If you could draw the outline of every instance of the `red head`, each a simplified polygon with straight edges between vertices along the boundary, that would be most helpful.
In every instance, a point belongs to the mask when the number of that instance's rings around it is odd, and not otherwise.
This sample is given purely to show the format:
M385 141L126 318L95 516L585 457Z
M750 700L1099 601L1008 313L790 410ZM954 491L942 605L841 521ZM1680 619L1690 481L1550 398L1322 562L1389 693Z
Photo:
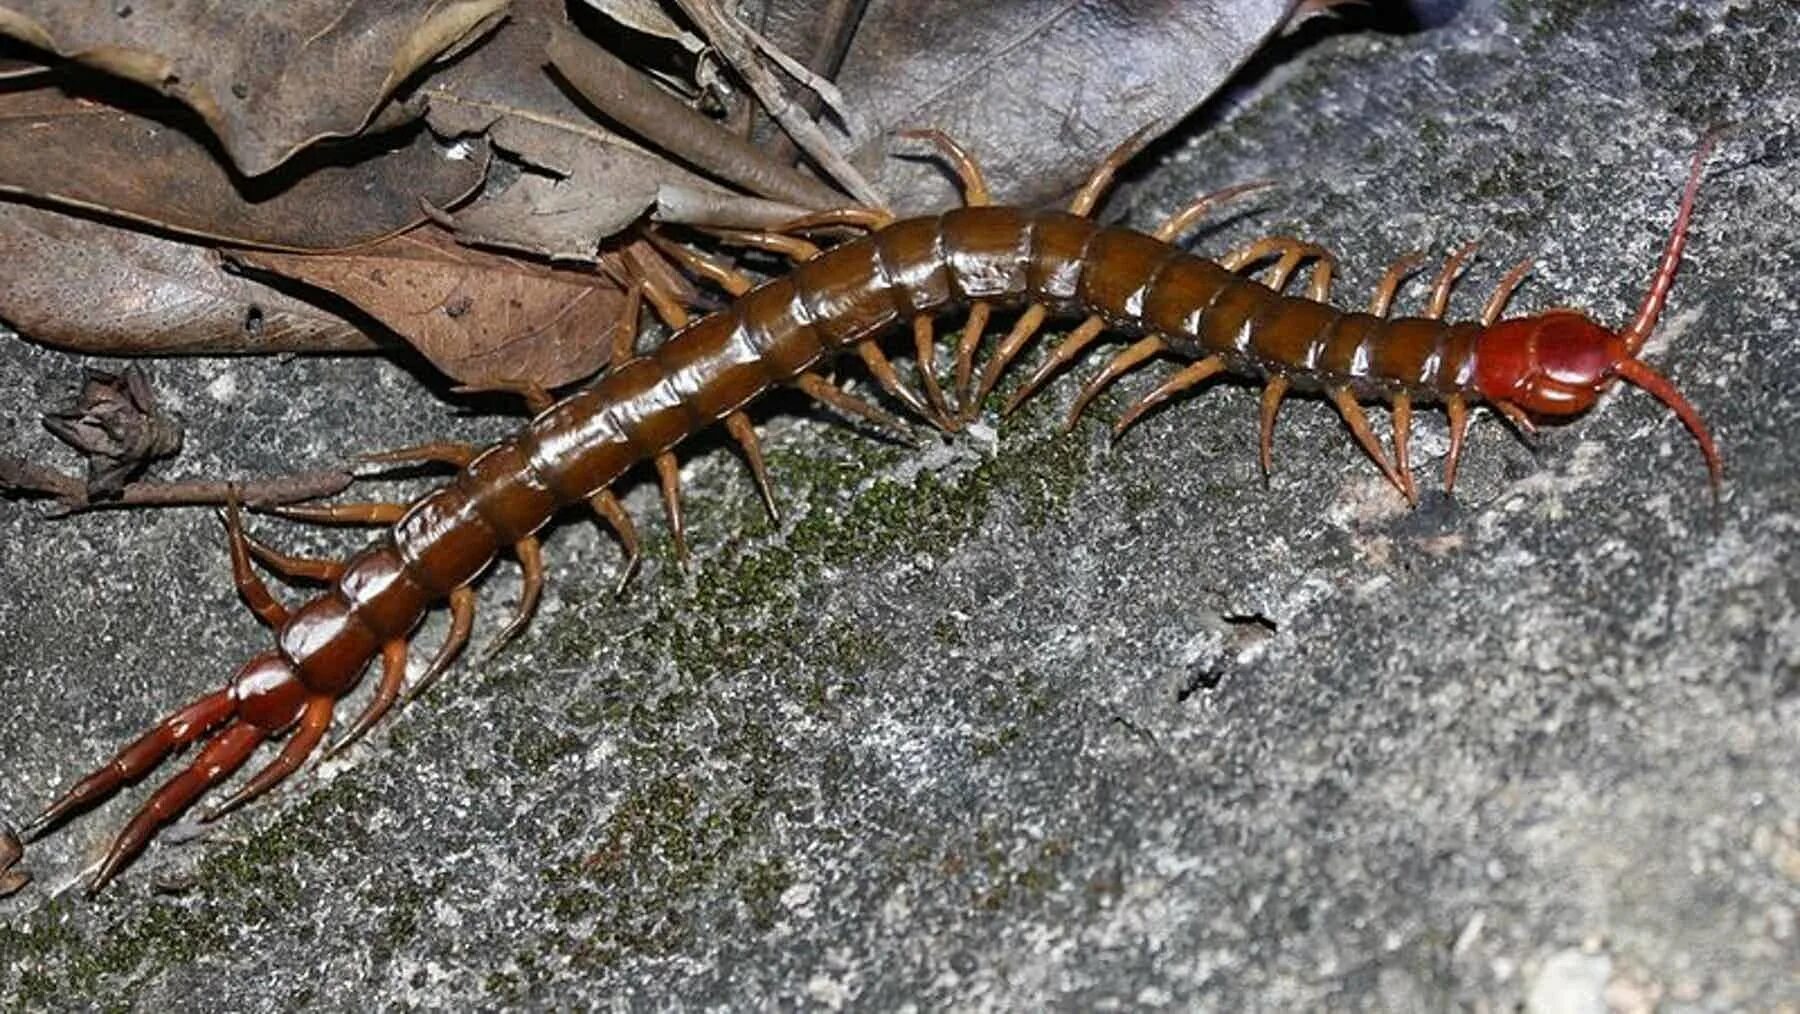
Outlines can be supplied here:
M1663 376L1636 358L1657 322L1679 263L1703 165L1715 137L1709 135L1697 152L1671 238L1636 317L1628 329L1615 333L1573 310L1557 309L1540 315L1489 324L1476 338L1474 384L1480 396L1514 416L1521 410L1530 415L1554 417L1575 415L1588 409L1615 380L1622 379L1644 389L1670 407L1692 431L1705 455L1715 490L1721 481L1722 467L1712 438L1695 410Z

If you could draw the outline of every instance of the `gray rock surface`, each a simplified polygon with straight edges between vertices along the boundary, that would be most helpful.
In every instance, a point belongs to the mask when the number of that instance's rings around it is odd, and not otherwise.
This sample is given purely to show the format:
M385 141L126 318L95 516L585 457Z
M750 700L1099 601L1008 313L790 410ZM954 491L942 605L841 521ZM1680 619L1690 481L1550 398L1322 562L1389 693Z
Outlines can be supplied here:
M0 996L10 1008L208 1003L222 1009L463 1006L1077 1008L1492 1010L1549 1002L1687 1011L1777 1008L1799 1002L1800 816L1800 443L1800 77L1790 2L1476 2L1422 34L1332 37L1274 68L1144 167L1128 219L1146 228L1202 188L1273 176L1284 188L1196 245L1217 251L1258 234L1295 231L1341 252L1340 299L1357 304L1399 253L1485 240L1457 306L1472 314L1508 262L1535 254L1540 266L1515 308L1572 304L1621 322L1647 279L1698 132L1721 121L1743 124L1711 166L1688 259L1652 355L1710 419L1729 462L1726 497L1714 510L1692 440L1652 398L1626 391L1528 447L1488 415L1479 417L1457 495L1404 510L1324 404L1296 400L1283 411L1273 484L1256 474L1252 392L1228 385L1153 416L1111 450L1098 423L1057 435L1072 378L999 429L907 451L774 406L767 440L788 515L772 531L735 456L715 441L687 457L696 566L677 570L646 483L630 499L656 543L643 580L614 602L615 546L580 520L555 530L544 615L495 661L468 665L366 742L200 837L176 828L96 901L68 888L146 790L138 788L28 850L34 884L0 905ZM105 513L48 523L34 506L0 502L0 813L17 822L169 707L213 686L268 637L234 600L218 528L206 511ZM154 383L187 419L190 449L164 474L209 476L327 465L352 452L452 434L485 438L506 420L460 417L403 369L378 360L158 362ZM35 416L76 374L69 358L12 339L0 343L0 448L54 457ZM256 531L299 550L343 552L356 537L258 520ZM497 629L519 586L509 565L483 582L483 635ZM1433 476L1446 446L1441 415L1425 412L1416 446Z

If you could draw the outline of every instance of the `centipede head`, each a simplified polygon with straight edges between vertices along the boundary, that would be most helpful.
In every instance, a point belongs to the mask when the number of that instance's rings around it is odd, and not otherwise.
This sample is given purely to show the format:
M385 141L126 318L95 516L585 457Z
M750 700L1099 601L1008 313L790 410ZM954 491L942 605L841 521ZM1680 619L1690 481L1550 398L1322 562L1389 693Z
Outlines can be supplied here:
M1705 160L1718 134L1708 134L1696 154L1670 238L1634 321L1616 333L1575 310L1556 309L1538 315L1492 323L1476 337L1474 385L1483 398L1503 408L1543 417L1568 417L1589 409L1607 388L1622 379L1653 394L1676 414L1694 435L1705 457L1715 493L1722 482L1722 463L1710 433L1696 411L1667 378L1637 358L1658 321L1679 264Z

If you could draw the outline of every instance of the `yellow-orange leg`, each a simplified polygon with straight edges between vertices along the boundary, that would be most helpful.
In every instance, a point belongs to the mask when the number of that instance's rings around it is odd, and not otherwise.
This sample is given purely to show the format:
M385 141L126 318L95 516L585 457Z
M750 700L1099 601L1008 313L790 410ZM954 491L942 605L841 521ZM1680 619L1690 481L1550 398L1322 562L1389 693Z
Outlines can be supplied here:
M1119 377L1166 350L1166 344L1160 336L1150 336L1142 339L1127 348L1116 356L1091 380L1083 387L1072 406L1064 425L1065 432L1072 429L1091 401L1102 391Z
M829 228L859 228L871 231L878 230L892 224L895 219L892 213L884 209L864 206L846 206L811 213L779 224L772 231L780 233L793 233Z
M880 387L903 404L913 413L941 429L949 429L953 424L946 418L937 414L922 396L912 390L901 381L890 360L874 340L865 340L858 344L857 351L865 366Z
M1447 260L1433 284L1429 303L1425 316L1432 319L1441 319L1447 310L1453 288L1464 266L1478 249L1479 244L1471 242L1455 251Z
M1112 436L1115 440L1145 413L1174 395L1201 383L1225 370L1226 364L1222 356L1215 355L1194 362L1180 370L1129 408L1113 426Z
M1449 450L1445 461L1444 486L1446 495L1453 493L1458 466L1463 449L1469 420L1468 410L1465 400L1459 395L1452 395L1444 400L1449 423Z
M985 400L1007 368L1038 331L1049 313L1047 307L1035 303L1028 306L996 350L995 355L984 370L977 392L970 407L971 415L976 405ZM1087 216L1093 211L1119 169L1137 152L1154 125L1150 124L1140 128L1102 159L1073 198L1068 210L1074 215ZM964 345L973 345L966 333Z
M1404 255L1391 264L1373 293L1368 310L1369 314L1379 317L1387 317L1401 285L1418 270L1424 259L1424 254L1418 250Z
M680 491L679 462L673 452L665 451L655 457L654 462L677 560L685 563L688 556Z
M1076 358L1104 332L1105 320L1098 316L1089 316L1053 351L1051 356L1013 393L1001 411L1004 416L1010 416L1020 405L1063 367Z
M780 517L758 437L748 416L740 410L728 414L725 421L727 430L741 447L772 523L779 526Z
M1306 290L1308 298L1323 302L1328 299L1336 261L1335 256L1322 246L1287 236L1274 236L1257 240L1221 258L1220 265L1235 272L1269 258L1280 255L1267 284L1278 292L1283 290L1301 265L1310 259L1315 264Z
M973 393L974 361L992 312L992 306L984 301L976 301L970 307L955 353L955 387L963 421L971 421L979 412L979 402Z
M400 696L406 671L407 653L407 642L401 638L384 643L382 654L382 674L374 694L352 726L341 738L327 748L324 756L328 759L340 753L358 740L384 716Z
M1270 378L1261 396L1259 418L1259 460L1266 484L1272 471L1272 450L1274 427L1280 405L1290 387L1291 382L1285 374L1276 374Z
M1276 183L1267 180L1249 182L1226 187L1201 196L1187 206L1174 213L1159 226L1153 235L1166 242L1172 242L1220 203L1241 195L1273 187Z
M962 427L959 419L950 412L944 393L937 379L935 361L936 343L933 317L920 313L913 318L913 329L915 360L926 399L932 411L932 417L939 427L946 432L954 432Z
M1417 488L1411 476L1409 449L1412 401L1410 392L1400 391L1392 396L1393 445L1395 466L1404 483L1402 491L1410 503L1416 504L1418 500ZM1423 260L1423 254L1415 251L1402 256L1389 267L1371 298L1369 314L1386 318L1401 284L1416 271Z
M818 245L799 237L775 231L714 228L703 230L730 244L768 251L798 262L810 261L822 252Z
M1514 292L1533 269L1533 260L1526 259L1513 267L1498 285L1485 306L1481 318L1483 325L1491 325L1499 319Z
M1359 443L1395 487L1405 493L1408 487L1387 457L1369 425L1365 414L1348 387L1336 387L1328 391L1329 396Z
M792 386L842 415L861 419L886 433L903 444L915 444L912 433L905 422L871 404L844 391L817 374L808 372L802 374L791 381Z
M610 526L619 540L625 555L625 559L615 586L614 594L616 598L622 595L641 564L642 550L635 524L616 496L609 490L603 490L589 499L589 505L596 515Z
M747 276L720 261L665 237L655 230L647 230L647 236L655 247L691 273L710 281L734 297L741 296L755 286Z
M1031 304L1018 317L1013 327L1000 343L993 357L984 369L974 399L974 404L978 405L986 399L1008 366L1038 331L1048 316L1048 308L1040 304Z

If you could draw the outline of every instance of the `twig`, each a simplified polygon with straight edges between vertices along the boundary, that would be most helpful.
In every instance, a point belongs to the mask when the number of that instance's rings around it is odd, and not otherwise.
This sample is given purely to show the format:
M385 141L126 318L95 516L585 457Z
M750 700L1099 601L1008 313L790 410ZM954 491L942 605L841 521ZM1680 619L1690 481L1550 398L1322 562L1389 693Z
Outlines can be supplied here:
M650 83L642 74L600 46L564 26L556 26L546 46L547 59L570 85L604 114L664 150L727 181L764 196L812 208L829 208L843 203L843 197L824 184L792 168L771 160L764 152Z
M666 183L659 184L653 217L656 221L674 224L743 228L770 228L802 217L810 210L786 203L698 188L680 183Z
M143 481L126 484L116 498L92 499L86 482L58 470L0 454L0 492L16 495L50 497L58 502L51 514L58 516L114 507L224 505L233 487L245 506L262 507L301 502L331 496L351 486L355 476L339 471L321 471L234 482L198 481L157 482Z
M831 144L817 124L788 97L781 84L757 56L742 27L735 20L724 15L711 0L675 0L720 54L747 83L768 112L799 145L802 150L861 203L886 209L887 205L881 194Z

